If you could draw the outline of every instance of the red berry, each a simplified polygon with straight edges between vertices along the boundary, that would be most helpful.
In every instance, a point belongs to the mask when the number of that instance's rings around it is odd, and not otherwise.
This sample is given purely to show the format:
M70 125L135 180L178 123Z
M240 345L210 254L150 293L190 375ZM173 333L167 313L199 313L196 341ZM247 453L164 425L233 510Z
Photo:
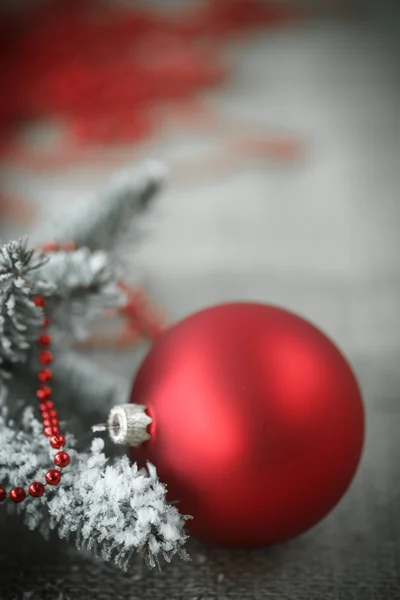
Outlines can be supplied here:
M50 411L49 409L49 414L50 418L57 418L58 414L57 416L57 411L53 409L51 409Z
M54 430L54 427L58 427L59 425L59 423L58 418L51 418L51 425Z
M46 474L45 477L46 481L48 484L53 486L58 485L61 479L61 475L59 471L54 469L50 469Z
M41 482L33 481L29 488L29 492L31 496L36 497L41 497L43 494L45 489L44 485Z
M52 427L50 426L45 426L44 429L44 435L47 437L51 437L53 434L54 433Z
M51 344L52 340L50 335L45 333L44 333L39 336L39 344L43 346L48 346Z
M46 430L46 428L51 428L52 426L51 420L49 419L44 419L43 422L43 426Z
M52 401L48 400L46 401L44 402L46 403L44 403L48 411L52 410L54 407L54 403Z
M65 452L61 451L56 454L54 458L54 462L57 466L61 468L65 468L70 462L70 455Z
M50 419L50 413L46 410L45 409L42 413L42 418L43 420L47 420Z
M55 449L59 449L65 446L66 441L64 437L61 435L53 435L50 439L50 445Z
M18 503L22 502L25 498L26 497L26 493L24 489L20 487L16 487L11 490L9 495L11 499L14 503Z
M7 496L6 490L2 487L0 487L0 502L4 501Z
M39 354L39 362L44 365L50 364L53 360L53 355L50 351L46 350L45 351L41 351Z
M46 368L45 368L38 373L38 379L42 382L47 382L51 380L52 378L52 372L50 369Z

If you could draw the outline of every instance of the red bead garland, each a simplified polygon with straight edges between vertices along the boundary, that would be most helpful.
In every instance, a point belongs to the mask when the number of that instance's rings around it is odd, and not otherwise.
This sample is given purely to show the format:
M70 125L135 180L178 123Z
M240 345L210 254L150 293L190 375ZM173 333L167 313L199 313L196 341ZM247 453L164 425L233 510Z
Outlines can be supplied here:
M45 306L45 301L44 297L40 296L35 296L34 298L33 296L33 301L36 306L44 308Z
M50 443L51 447L55 449L59 449L65 446L65 438L61 435L57 434L59 435L53 435L50 439Z
M39 371L38 376L39 381L43 382L49 382L52 378L52 372L50 369L46 368Z
M43 365L47 365L51 363L53 359L53 356L51 352L47 350L46 350L39 353L39 360Z
M52 389L48 386L42 386L37 390L36 395L39 400L48 400L51 396Z
M11 499L14 503L18 503L22 502L25 498L26 494L25 490L21 487L16 487L11 490L9 495Z
M44 436L50 437L49 442L51 447L57 450L62 449L66 443L65 437L60 432L59 425L58 414L54 407L54 403L50 399L52 395L52 388L45 383L52 381L52 372L46 365L50 364L53 360L53 355L48 348L51 344L51 336L46 332L42 332L38 338L38 345L47 349L41 349L38 356L39 363L45 367L38 372L38 377L40 385L36 392L36 396L39 401L39 408L42 418ZM55 454L54 459L54 463L57 469L50 469L45 475L45 479L46 483L35 481L29 485L28 492L31 497L37 498L43 496L46 485L57 486L61 479L61 470L70 464L70 455L62 450ZM14 487L9 493L2 487L0 487L0 502L2 502L8 497L15 503L21 503L28 495L24 488L20 487ZM46 304L45 298L41 296L34 296L33 301L36 306L44 309ZM43 318L43 329L47 328L50 322L47 316Z
M53 486L58 485L61 479L61 472L55 469L51 469L46 473L45 477L46 481L48 484Z
M45 333L39 336L39 344L43 346L48 346L50 345L52 340L51 339L50 335L49 335Z
M66 452L62 451L60 452L59 452L55 455L54 460L55 465L61 468L65 468L70 462L70 458L69 456Z
M29 487L29 492L32 497L40 497L44 494L45 488L44 484L40 482L34 481Z

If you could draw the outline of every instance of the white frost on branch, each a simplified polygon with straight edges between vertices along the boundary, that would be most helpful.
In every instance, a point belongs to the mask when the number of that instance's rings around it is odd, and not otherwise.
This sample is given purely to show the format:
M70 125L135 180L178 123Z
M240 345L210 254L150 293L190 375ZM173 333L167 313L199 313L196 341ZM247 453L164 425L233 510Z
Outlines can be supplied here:
M93 551L107 561L112 560L122 568L126 568L130 564L134 551L139 551L145 558L150 567L155 567L161 555L168 562L176 552L183 558L188 558L183 546L187 537L183 530L185 520L174 506L168 505L165 500L166 488L157 478L155 467L149 464L146 470L139 470L136 463L131 464L127 456L120 457L110 464L103 452L104 441L97 437L92 443L90 455L75 457L73 468L68 471L63 478L63 484L56 495L49 501L50 527L57 527L61 537L75 536L78 547Z
M36 338L42 319L41 310L36 307L32 300L33 296L40 293L47 295L54 289L50 282L39 280L34 281L30 278L45 265L47 258L41 253L37 253L28 248L26 238L18 241L12 241L0 247L0 381L9 376L13 365L24 360L32 342Z
M167 169L163 163L156 161L148 161L140 165L116 173L101 191L97 192L69 217L59 222L51 223L51 230L47 231L50 225L45 223L35 233L35 239L43 240L44 235L60 243L73 241L77 247L84 246L88 247L92 250L102 249L107 251L114 247L121 234L128 229L134 219L145 210L161 188L167 173Z
M127 569L137 551L144 557L150 567L158 566L160 557L169 562L176 553L183 559L189 559L183 546L188 538L183 528L187 517L181 515L175 507L166 502L166 487L158 480L155 467L149 464L146 469L139 470L136 464L131 464L126 456L113 459L107 458L103 451L104 442L99 438L94 439L88 452L80 453L75 450L73 436L67 435L68 451L71 457L71 464L64 470L60 485L53 489L48 486L42 498L28 498L19 505L7 504L9 511L22 513L29 529L39 529L46 537L53 528L60 537L74 540L78 548L87 550L107 561L114 561L120 568ZM7 487L15 485L27 486L32 480L42 480L51 463L55 451L49 451L48 441L41 433L41 424L35 420L31 408L26 408L19 428L13 423L7 422L6 414L0 415L0 439L4 442L0 446L0 481Z
M87 327L90 323L102 310L124 305L125 300L124 296L118 286L118 281L107 254L101 251L90 252L88 248L81 248L73 252L55 251L49 255L49 261L42 267L37 275L42 280L51 282L54 287L50 308L53 321L63 329L71 331L74 337L78 339L85 337Z
M55 327L53 341L57 340L61 330L71 330L71 324L80 319L77 329L82 330L82 319L86 321L99 309L117 306L123 301L108 256L98 249L111 249L118 235L134 216L145 208L160 186L166 172L162 164L148 163L140 168L116 175L101 194L96 196L86 210L65 221L56 236L52 230L50 238L60 242L73 240L78 247L86 247L70 253L58 252L45 256L28 248L26 240L11 242L0 247L0 483L7 489L17 485L26 488L34 480L43 481L45 472L52 466L54 452L42 432L42 427L28 407L18 419L20 393L31 395L32 385L29 381L29 368L36 374L37 361L30 349L43 323L43 310L34 304L33 295L46 295L46 311ZM32 529L38 529L46 536L55 528L61 537L73 538L79 547L89 549L106 560L113 560L124 569L128 566L134 552L139 551L153 567L162 556L168 561L175 554L187 559L183 546L187 538L184 528L186 517L166 502L166 488L158 479L153 465L141 471L125 457L108 459L103 452L103 442L97 439L86 452L77 452L73 436L67 435L71 463L63 475L61 485L53 489L47 485L45 497L35 499L28 497L18 506L6 499L7 509L23 514L26 524ZM77 356L57 350L58 359L54 366L54 389L58 400L80 419L88 412L109 409L110 405L126 400L129 390L126 382L105 373L100 377ZM3 380L10 373L15 376L6 396ZM5 408L6 400L15 420L11 421ZM49 240L39 235L38 243L42 244Z
M25 361L32 342L36 339L42 323L43 311L34 305L33 296L41 294L47 297L46 313L57 326L77 337L85 337L87 327L93 318L103 309L120 306L124 303L124 297L118 286L118 279L112 268L107 254L101 251L91 252L85 247L73 252L54 252L46 256L27 247L27 240L13 241L0 247L0 381L8 377L14 365Z

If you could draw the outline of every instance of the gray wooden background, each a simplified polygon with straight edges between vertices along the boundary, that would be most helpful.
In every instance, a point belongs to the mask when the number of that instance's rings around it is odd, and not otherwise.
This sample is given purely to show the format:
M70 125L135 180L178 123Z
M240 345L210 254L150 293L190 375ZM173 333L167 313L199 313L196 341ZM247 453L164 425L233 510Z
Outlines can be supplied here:
M142 280L174 321L203 306L225 300L247 299L278 303L310 318L334 338L350 358L361 381L367 412L367 440L362 465L348 494L330 516L310 532L284 546L256 551L228 551L189 542L193 562L168 565L160 572L148 572L139 564L128 575L78 555L57 539L48 544L0 515L0 600L211 600L374 600L400 598L400 385L399 280L400 90L396 20L385 3L374 4L374 20L323 20L310 22L282 32L259 36L231 50L237 70L229 86L206 99L249 131L284 131L297 133L306 145L302 160L289 165L276 165L260 160L245 160L233 169L217 174L205 171L186 179L172 175L168 188L145 221L146 235L139 246L125 248L124 261L135 279ZM36 202L46 214L61 214L62 210L78 210L81 194L100 187L108 175L103 171L81 169L50 176L3 172L3 184ZM143 153L175 163L200 160L202 152L224 141L214 136L194 136L176 129L143 149ZM98 353L94 358L128 379L143 350L114 357Z

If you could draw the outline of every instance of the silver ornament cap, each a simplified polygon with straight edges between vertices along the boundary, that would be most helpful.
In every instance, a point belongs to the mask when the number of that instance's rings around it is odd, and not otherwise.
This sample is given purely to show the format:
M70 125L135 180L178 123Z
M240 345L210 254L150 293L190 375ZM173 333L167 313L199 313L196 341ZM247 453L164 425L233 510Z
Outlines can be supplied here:
M131 403L117 405L112 408L109 414L107 424L101 424L92 427L93 432L107 430L109 434L111 441L116 444L137 447L151 438L147 428L152 422L152 418L146 413L146 406L138 404Z

